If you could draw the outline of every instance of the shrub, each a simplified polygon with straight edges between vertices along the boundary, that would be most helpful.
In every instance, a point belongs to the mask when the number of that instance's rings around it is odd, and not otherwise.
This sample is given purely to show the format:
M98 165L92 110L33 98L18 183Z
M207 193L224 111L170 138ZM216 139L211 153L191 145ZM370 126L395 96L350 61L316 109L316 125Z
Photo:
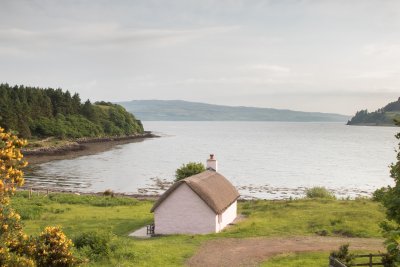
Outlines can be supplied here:
M314 233L320 236L326 236L330 233L326 230L324 229L317 231Z
M109 196L114 197L114 192L110 189L108 189L104 191L103 194L105 196Z
M385 196L388 191L388 187L384 187L380 188L374 191L372 197L373 200L379 202L383 202Z
M70 250L72 246L72 241L66 237L59 227L46 227L36 240L36 247L34 256L38 267L45 267L49 266L60 267L74 266L77 265L77 259L74 258Z
M200 163L192 162L188 162L190 163L184 164L179 168L176 170L175 175L175 181L178 181L186 178L191 176L202 172L206 170L204 164Z
M21 217L15 210L10 207L10 197L13 196L16 189L24 184L23 172L20 170L28 164L24 161L20 149L26 145L26 141L20 139L11 133L6 133L0 127L0 168L2 171L0 173L0 266L36 266L40 267L45 266L64 267L77 265L78 261L73 257L71 251L72 243L58 227L48 227L36 238L29 238L23 231L22 225L20 221ZM39 214L42 210L39 204L37 209L27 212L27 209L20 209L25 211L25 217L31 217L40 216Z
M89 232L85 232L78 236L74 240L75 246L86 256L91 260L95 260L101 258L109 258L111 250L110 247L110 235L108 234L91 231Z
M334 199L336 198L335 195L324 187L313 187L306 190L306 197L309 198L313 199L317 198L324 199Z
M348 266L352 264L353 263L354 255L350 254L349 251L349 244L345 244L340 246L338 251L332 251L330 255L335 258L342 262L344 264Z

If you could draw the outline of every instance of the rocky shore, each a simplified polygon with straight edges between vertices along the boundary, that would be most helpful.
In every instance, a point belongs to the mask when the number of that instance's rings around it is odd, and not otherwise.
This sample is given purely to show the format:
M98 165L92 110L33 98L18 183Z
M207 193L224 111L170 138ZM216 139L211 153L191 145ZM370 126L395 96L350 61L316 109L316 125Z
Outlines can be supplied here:
M148 138L157 138L158 136L149 131L147 131L142 134L139 134L127 136L117 136L93 138L82 138L65 142L61 145L48 146L44 147L35 147L22 150L22 153L30 164L38 164L54 160L59 160L64 159L75 158L80 156L89 155L105 151L110 149L114 146L134 142L140 142Z

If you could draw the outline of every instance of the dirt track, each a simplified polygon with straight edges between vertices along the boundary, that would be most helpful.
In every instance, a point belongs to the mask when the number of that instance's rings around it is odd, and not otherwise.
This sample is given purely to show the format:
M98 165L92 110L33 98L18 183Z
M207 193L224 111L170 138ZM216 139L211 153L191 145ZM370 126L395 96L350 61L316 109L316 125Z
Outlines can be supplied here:
M350 243L350 250L367 250L376 252L384 250L383 243L383 239L365 238L348 238L326 237L291 237L287 238L258 238L236 239L222 239L209 241L202 245L195 255L187 261L187 266L227 266L231 267L238 266L256 266L261 262L273 256L284 253L295 252L326 251L336 250L340 245Z

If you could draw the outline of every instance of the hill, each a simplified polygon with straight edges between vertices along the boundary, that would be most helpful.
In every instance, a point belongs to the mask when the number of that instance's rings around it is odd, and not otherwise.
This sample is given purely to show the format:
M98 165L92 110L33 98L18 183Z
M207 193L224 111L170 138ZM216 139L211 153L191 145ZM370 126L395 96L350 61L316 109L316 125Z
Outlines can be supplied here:
M395 125L395 120L400 121L400 96L397 101L389 103L384 107L377 110L373 112L368 112L368 110L362 110L357 112L354 117L349 120L347 124L350 125L361 125L384 126L388 126Z
M19 136L26 138L43 138L47 137L70 138L114 136L122 136L143 133L143 127L141 122L119 105L106 102L97 102L93 104L88 100L83 104L78 94L71 95L69 91L65 91L49 88L45 89L32 87L18 86L11 87L7 84L0 84L0 126L8 130L18 131Z
M117 103L125 107L128 111L133 113L142 120L153 121L279 121L302 122L346 122L350 116L335 114L312 112L305 112L267 108L261 108L238 106L227 106L193 102L178 100L133 100L128 102Z

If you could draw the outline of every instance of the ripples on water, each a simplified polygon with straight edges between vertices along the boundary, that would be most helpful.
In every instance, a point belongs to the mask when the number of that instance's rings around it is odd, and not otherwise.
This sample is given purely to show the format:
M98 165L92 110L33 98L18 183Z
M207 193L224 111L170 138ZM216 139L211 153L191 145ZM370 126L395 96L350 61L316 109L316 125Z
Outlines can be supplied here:
M237 186L242 195L272 199L301 196L306 188L314 186L324 186L334 191L339 196L347 196L368 195L377 188L393 183L389 176L388 165L395 160L396 140L393 135L400 130L395 127L371 127L349 126L338 123L297 123L275 122L144 122L145 128L163 135L163 138L149 139L142 142L119 145L108 151L93 155L72 159L49 162L36 166L26 177L28 185L48 187L86 192L99 192L108 189L123 193L159 193L164 191L154 184L157 179L173 180L175 169L190 161L204 162L210 153L215 153L219 162L219 171Z

